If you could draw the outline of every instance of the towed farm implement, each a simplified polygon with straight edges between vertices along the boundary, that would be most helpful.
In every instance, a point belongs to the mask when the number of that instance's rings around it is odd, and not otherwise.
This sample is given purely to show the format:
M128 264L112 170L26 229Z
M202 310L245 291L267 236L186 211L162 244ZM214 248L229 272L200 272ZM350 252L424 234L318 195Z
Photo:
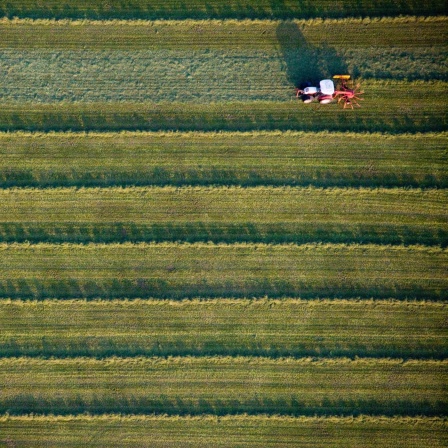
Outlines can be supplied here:
M336 75L332 77L336 80L336 87L334 81L331 79L320 80L319 87L315 87L310 83L308 82L301 86L301 88L296 88L296 96L302 100L306 104L314 102L318 102L321 104L329 104L336 100L344 108L354 108L354 106L361 107L358 101L363 100L364 99L360 97L364 92L360 90L360 84L354 84L350 75Z

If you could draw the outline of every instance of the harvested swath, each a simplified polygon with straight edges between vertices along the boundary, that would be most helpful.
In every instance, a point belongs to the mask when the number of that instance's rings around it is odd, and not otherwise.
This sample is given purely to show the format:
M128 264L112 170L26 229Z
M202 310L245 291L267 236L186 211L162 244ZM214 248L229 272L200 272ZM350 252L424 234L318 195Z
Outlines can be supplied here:
M233 48L213 50L203 48L194 50L147 49L95 50L57 50L9 49L1 51L1 61L6 73L0 80L3 102L34 102L45 103L59 101L77 101L100 102L123 101L149 102L174 101L199 103L220 101L287 100L294 93L285 76L281 57L277 51L252 50ZM417 64L422 65L417 55Z
M7 242L92 242L101 243L123 241L186 241L190 242L207 241L232 243L237 242L286 242L303 243L320 241L334 243L437 244L446 245L448 241L447 210L448 194L446 190L369 189L334 189L257 187L253 188L169 187L86 189L62 188L45 190L33 189L0 190L0 240Z
M421 246L335 245L292 245L238 244L231 245L162 243L158 244L99 244L79 245L67 244L57 245L40 243L35 245L25 244L0 244L0 296L14 298L123 298L144 298L151 297L176 299L198 297L250 297L259 296L282 297L293 296L305 298L325 297L410 298L442 300L447 298L448 282L446 275L448 256L446 250Z
M247 413L251 414L314 415L372 415L443 416L447 407L445 387L448 370L446 361L410 361L378 359L322 359L317 361L306 358L296 360L289 358L275 359L245 357L237 358L218 357L182 358L110 358L103 360L84 358L65 359L5 358L0 360L0 384L7 384L0 399L0 411L12 415L32 413L69 415L87 412L94 414L116 413L129 414L178 414L182 415L207 414L221 415Z
M5 300L0 302L0 357L22 356L65 357L89 356L100 358L108 356L199 356L216 355L285 357L323 356L419 358L447 358L448 352L445 336L446 304L431 302L406 302L392 301L322 300L306 301L298 299L268 300L222 299L217 300L169 301L148 300L124 301L85 301L79 300L34 302Z
M245 133L146 133L125 132L117 133L18 133L0 133L0 187L20 186L51 187L57 186L174 185L235 185L250 186L263 185L342 186L395 187L399 186L448 188L448 160L445 152L447 133L390 135L346 133L257 132Z
M36 0L16 0L12 3L5 0L1 0L0 5L0 14L9 17L52 18L72 18L115 19L119 18L140 19L161 19L214 18L223 19L234 18L238 19L273 18L287 19L321 17L380 16L389 16L409 14L433 15L446 13L446 4L441 0L432 0L423 2L416 0L406 0L397 4L382 0L372 0L360 2L353 0L333 1L329 3L325 0L321 0L310 2L298 2L294 0L284 0L280 2L274 2L267 0L247 0L243 2L236 0L191 0L187 2L150 0L128 1L109 0L105 5L93 0L80 0L72 1L48 0L43 3Z
M262 445L276 448L293 447L299 445L317 448L340 447L353 448L361 446L368 448L383 448L393 446L399 448L408 448L417 442L420 448L442 448L446 444L447 419L422 417L413 418L407 417L328 417L246 416L208 416L192 417L103 415L99 416L16 416L0 417L0 429L3 435L3 440L20 445L62 445L67 448L85 445L92 447L133 447L137 445L141 447L161 448L180 446L193 448L207 446L231 448Z

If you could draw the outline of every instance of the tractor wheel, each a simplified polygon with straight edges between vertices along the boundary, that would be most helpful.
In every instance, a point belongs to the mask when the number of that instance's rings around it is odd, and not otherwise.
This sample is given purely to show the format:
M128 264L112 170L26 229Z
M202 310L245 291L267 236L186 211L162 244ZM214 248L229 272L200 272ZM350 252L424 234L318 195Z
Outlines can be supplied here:
M332 102L333 101L333 97L330 95L324 95L319 98L319 103L322 104L328 104Z
M302 95L302 101L306 104L312 103L313 99L311 96L307 95Z

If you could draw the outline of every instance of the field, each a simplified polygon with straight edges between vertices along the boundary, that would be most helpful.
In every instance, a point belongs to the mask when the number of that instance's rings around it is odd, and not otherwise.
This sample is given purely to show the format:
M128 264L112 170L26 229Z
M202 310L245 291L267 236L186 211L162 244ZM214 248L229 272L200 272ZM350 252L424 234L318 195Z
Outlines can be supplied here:
M38 446L289 447L443 447L448 443L447 435L448 163L448 70L448 11L444 1L267 1L77 1L0 0L0 391L0 447ZM335 105L305 105L295 97L295 86L345 73L353 74L365 91L361 109L344 110Z

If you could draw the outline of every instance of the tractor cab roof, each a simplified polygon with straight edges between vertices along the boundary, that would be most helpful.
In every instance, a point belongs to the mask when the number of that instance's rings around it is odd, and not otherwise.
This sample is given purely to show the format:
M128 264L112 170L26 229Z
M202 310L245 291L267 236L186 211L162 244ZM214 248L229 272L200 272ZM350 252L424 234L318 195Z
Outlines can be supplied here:
M320 81L320 90L323 94L328 95L333 95L334 91L335 91L334 82L330 79L327 79Z

